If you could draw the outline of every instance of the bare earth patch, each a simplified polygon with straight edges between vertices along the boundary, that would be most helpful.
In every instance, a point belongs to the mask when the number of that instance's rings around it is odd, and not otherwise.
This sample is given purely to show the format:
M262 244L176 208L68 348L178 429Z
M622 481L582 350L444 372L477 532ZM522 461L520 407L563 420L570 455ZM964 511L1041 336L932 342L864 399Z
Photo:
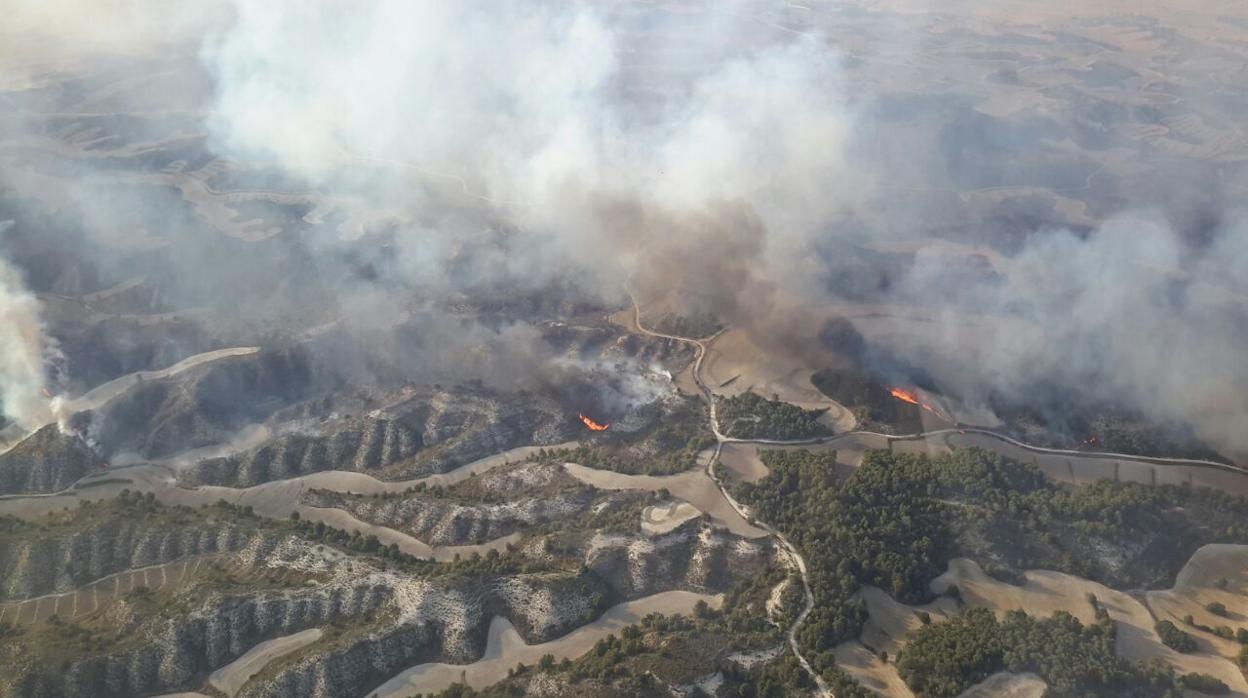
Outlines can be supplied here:
M323 633L319 628L312 628L300 632L266 641L257 645L230 664L212 673L208 680L209 684L232 698L252 676L258 673L272 661L319 640Z
M683 591L668 591L614 606L596 620L556 640L535 645L527 645L509 621L496 616L490 624L485 653L479 661L464 665L433 663L415 666L389 680L371 694L381 698L394 698L441 691L456 682L463 682L476 689L481 689L503 679L519 662L532 667L544 654L552 654L558 662L564 658L575 659L591 649L600 640L638 622L649 613L674 614L690 614L698 601L704 601L717 610L722 603L722 595L706 595Z
M641 530L648 535L660 535L671 531L688 521L697 517L702 514L694 505L681 501L658 505L647 506L641 513Z
M1174 651L1162 644L1154 629L1157 620L1140 598L1079 577L1051 571L1029 571L1025 573L1026 581L1022 586L1014 586L989 577L972 560L957 559L950 562L949 570L932 582L932 590L940 594L951 585L957 584L963 601L969 605L990 608L1000 616L1007 610L1020 609L1035 617L1047 617L1058 611L1067 611L1087 625L1095 621L1095 612L1088 600L1088 594L1094 595L1118 626L1117 654L1134 662L1157 657L1181 674L1200 673L1211 675L1225 682L1235 692L1248 695L1248 684L1234 663L1222 656L1210 653L1211 646L1205 642L1197 654L1185 654Z
M700 469L669 476L630 475L590 468L573 463L565 463L564 466L570 474L585 483L600 489L615 490L635 489L651 491L666 490L705 513L734 533L749 538L767 537L767 532L752 525L741 516L724 497L712 480Z

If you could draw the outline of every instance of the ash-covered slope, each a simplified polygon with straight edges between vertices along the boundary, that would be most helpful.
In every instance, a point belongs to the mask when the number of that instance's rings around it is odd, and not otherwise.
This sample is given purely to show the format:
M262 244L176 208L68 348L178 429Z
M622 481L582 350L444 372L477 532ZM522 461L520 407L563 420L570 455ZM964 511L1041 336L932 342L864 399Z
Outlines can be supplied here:
M91 432L105 454L132 452L146 458L158 458L179 452L226 441L243 426L261 421L276 411L307 395L311 386L312 374L306 359L298 350L266 350L254 354L211 363L165 378L141 382L108 402L92 415Z
M62 433L56 424L47 424L0 456L0 494L48 493L65 489L90 472L93 466L99 460L79 437Z
M179 485L194 486L207 484L245 487L326 470L375 471L412 457L423 448L421 434L400 422L377 419L360 419L347 422L327 435L314 435L296 432L282 435L254 449L243 453L200 461L178 473Z
M321 471L334 470L365 472L384 479L408 479L446 471L469 462L522 445L559 443L573 436L575 427L555 402L526 394L499 394L482 390L438 390L406 400L368 417L336 420L319 427L317 433L291 432L276 437L254 449L226 457L202 460L180 471L177 478L182 486L217 485L244 487Z

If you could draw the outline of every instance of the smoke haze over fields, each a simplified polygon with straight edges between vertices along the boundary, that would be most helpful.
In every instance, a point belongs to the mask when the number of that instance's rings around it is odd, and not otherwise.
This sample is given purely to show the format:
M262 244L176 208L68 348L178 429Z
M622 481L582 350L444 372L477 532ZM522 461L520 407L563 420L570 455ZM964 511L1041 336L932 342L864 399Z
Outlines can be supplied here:
M283 172L311 185L358 194L371 206L411 213L462 188L465 201L482 200L507 221L523 228L525 238L489 274L510 284L539 284L571 267L596 280L585 289L619 301L624 279L669 286L678 274L655 265L681 264L681 284L699 292L715 311L731 314L761 286L782 275L814 283L819 269L809 267L809 242L820 228L862 197L867 174L849 170L843 149L853 122L837 84L837 56L807 39L744 52L709 70L693 69L655 97L631 98L621 42L611 16L584 4L494 3L422 4L379 2L356 8L309 13L292 22L281 3L241 3L236 24L207 54L220 82L212 134L224 151L277 160ZM399 240L402 256L417 259L448 244L446 229L412 232ZM429 180L448 185L426 193Z
M626 287L645 299L672 295L688 315L711 313L728 325L749 328L768 350L789 351L816 332L830 304L861 303L920 307L936 321L920 325L884 320L869 338L931 371L941 389L976 402L998 393L1020 396L1037 384L1125 403L1157 419L1187 423L1220 446L1248 453L1248 316L1248 237L1241 213L1220 203L1238 198L1245 152L1210 159L1176 154L1113 129L1115 121L1170 123L1139 105L1121 107L1098 82L1136 84L1144 59L1122 53L1118 73L1089 59L1076 70L1080 89L1056 83L1042 91L1056 106L996 113L971 86L1021 79L999 71L971 80L931 78L923 42L911 42L869 12L846 19L867 26L857 44L832 27L768 23L756 4L741 2L661 8L629 3L482 2L418 3L380 0L319 6L243 0L228 5L150 4L181 18L174 32L155 32L141 3L116 3L84 19L75 3L17 3L18 24L32 37L3 54L8 92L0 186L21 213L33 197L61 216L20 221L2 249L39 292L80 296L143 274L156 289L154 309L202 307L232 316L231 337L274 332L297 336L336 321L342 335L367 340L321 343L353 379L390 371L423 380L482 380L511 389L526 382L515 376L548 370L538 334L523 320L465 321L445 307L464 298L536 294L613 308L627 305ZM117 176L109 156L37 150L58 139L92 149L91 129L67 134L21 114L60 110L45 71L80 69L102 54L145 81L80 108L101 113L166 110L192 115L190 122L117 119L137 152L183 138L237 169L204 165L195 151ZM48 341L39 339L39 309L16 269L0 266L0 308L12 319L0 337L5 416L37 422ZM223 237L204 223L219 193L246 189L294 192L291 228L275 234L239 212ZM1214 92L1176 80L1152 88L1227 110L1245 95L1233 85ZM154 77L153 65L126 61L172 45L191 79ZM70 271L42 261L64 249L87 260ZM1113 167L1138 155L1144 171Z

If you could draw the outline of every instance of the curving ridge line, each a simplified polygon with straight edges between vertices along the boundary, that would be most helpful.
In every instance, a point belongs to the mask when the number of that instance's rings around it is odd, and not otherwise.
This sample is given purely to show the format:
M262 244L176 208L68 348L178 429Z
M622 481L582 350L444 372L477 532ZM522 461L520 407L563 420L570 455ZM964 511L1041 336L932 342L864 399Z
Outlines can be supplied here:
M220 349L193 355L163 369L142 370L127 374L97 386L81 396L66 400L66 406L73 412L99 408L119 395L146 380L158 380L170 377L204 364L227 358L256 354L261 350L259 346L246 346Z
M176 363L162 369L141 370L126 374L96 386L82 395L72 398L57 396L42 416L43 422L40 427L56 422L59 414L69 414L89 410L97 410L146 380L158 380L167 378L204 364L228 358L256 354L261 350L258 346L226 348L204 352L187 357ZM18 437L0 448L0 453L6 452L38 430L33 428L28 434L24 429L18 429L12 436ZM11 425L4 430L6 440L15 425ZM56 406L58 400L61 406Z

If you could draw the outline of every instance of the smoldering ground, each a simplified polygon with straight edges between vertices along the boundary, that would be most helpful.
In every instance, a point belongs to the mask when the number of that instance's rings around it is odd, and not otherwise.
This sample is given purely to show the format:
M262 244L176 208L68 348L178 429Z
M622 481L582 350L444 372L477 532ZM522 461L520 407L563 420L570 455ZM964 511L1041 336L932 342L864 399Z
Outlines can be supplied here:
M196 133L188 152L165 158L153 144L145 164L34 153L49 133L35 117L8 121L4 138L28 149L5 162L6 189L31 192L30 180L60 183L84 233L97 288L143 272L160 291L148 310L209 305L230 317L240 337L271 331L369 337L370 341L320 341L352 377L411 376L498 380L551 365L533 330L522 323L483 326L440 309L486 297L552 294L609 309L627 304L626 287L644 299L674 295L678 307L748 329L766 351L810 352L811 363L828 360L811 340L853 276L855 299L921 307L933 322L869 336L878 346L928 370L944 390L969 400L1046 381L1072 391L1101 391L1159 418L1191 421L1209 437L1241 447L1245 403L1241 304L1244 235L1204 163L1186 161L1162 202L1111 189L1090 160L1043 170L1063 137L1090 148L1128 147L1079 112L1009 120L988 118L964 97L873 93L850 64L872 62L871 50L850 60L818 26L797 32L768 29L750 2L695 6L687 13L630 5L528 2L403 3L379 0L345 7L242 1L195 13L194 30L178 41L205 87L176 95L190 120L134 139L157 145L183 129ZM224 237L187 204L188 182L200 177L216 192L264 185L307 194L293 224L260 241ZM1051 205L1037 196L983 218L953 192L1034 172L1036 187L1075 190L1086 183L1101 225L1063 226ZM137 87L113 96L109 109L159 105L163 95ZM948 241L989 246L987 268L941 252ZM143 186L100 188L126 169L165 174ZM864 276L852 249L883 249L883 243L906 245L909 252L874 256ZM111 22L108 36L77 44L112 53L126 24ZM46 111L48 94L9 95L16 110ZM58 292L87 293L86 275L59 274ZM154 247L122 255L113 252L118 231ZM68 49L77 41L46 23L47 51ZM1190 210L1203 207L1219 222L1192 236ZM971 332L959 318L968 313L994 318ZM879 55L919 50L899 40ZM135 46L157 41L136 25ZM195 168L204 155L230 164ZM181 190L152 195L170 181ZM149 235L131 236L137 219Z

